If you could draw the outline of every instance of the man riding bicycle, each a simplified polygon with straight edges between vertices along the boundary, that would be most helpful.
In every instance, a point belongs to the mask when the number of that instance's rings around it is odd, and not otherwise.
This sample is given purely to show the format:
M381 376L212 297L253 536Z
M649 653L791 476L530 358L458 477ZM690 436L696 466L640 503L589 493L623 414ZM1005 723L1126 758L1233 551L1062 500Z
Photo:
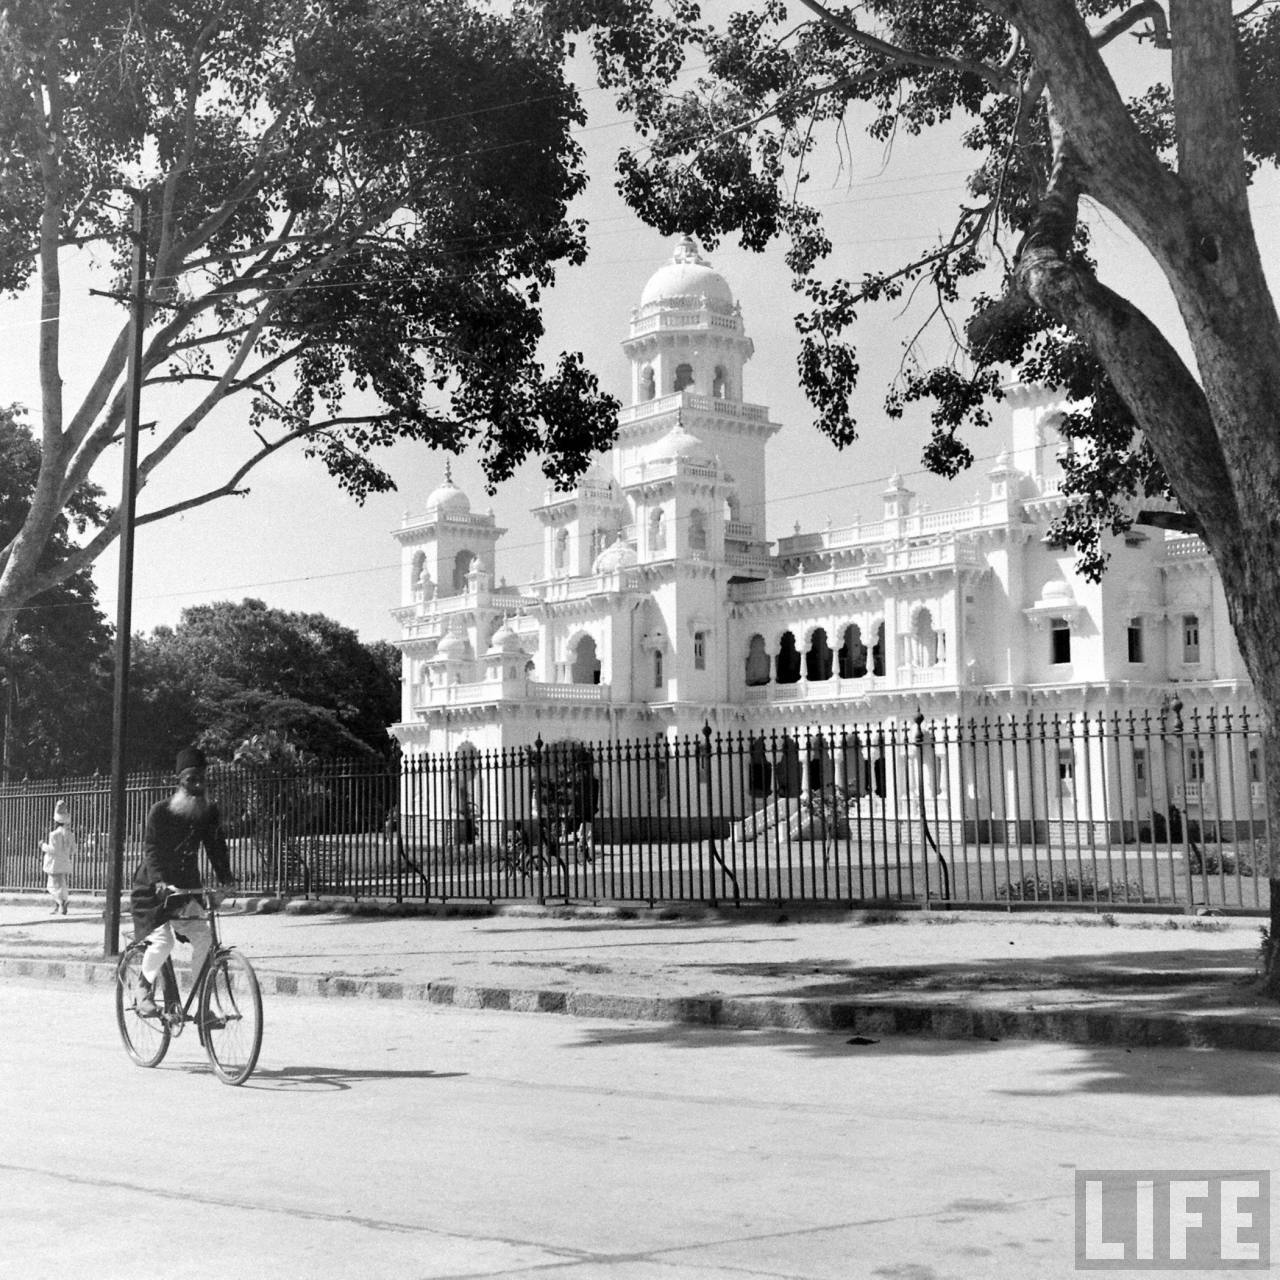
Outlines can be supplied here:
M197 747L187 747L178 753L175 769L178 785L173 796L152 806L146 821L143 858L134 875L131 902L135 938L146 942L137 995L137 1010L145 1016L159 1013L154 994L154 982L178 939L191 943L193 973L199 973L211 943L210 930L199 901L181 896L182 889L197 894L203 890L197 853L203 848L223 890L235 885L217 806L205 794L207 760Z

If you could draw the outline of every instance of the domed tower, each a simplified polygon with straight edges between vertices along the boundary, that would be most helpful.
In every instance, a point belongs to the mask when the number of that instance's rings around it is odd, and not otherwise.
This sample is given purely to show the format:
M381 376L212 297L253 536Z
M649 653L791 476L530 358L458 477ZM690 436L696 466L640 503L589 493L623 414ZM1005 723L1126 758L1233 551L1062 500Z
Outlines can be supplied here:
M623 345L632 367L632 404L622 410L615 452L619 478L630 493L642 477L643 465L653 446L676 426L695 438L733 483L726 497L725 523L728 546L746 556L763 555L766 506L764 452L768 439L779 429L764 406L747 403L743 397L743 369L755 349L744 329L741 311L726 280L710 266L691 237L680 237L672 258L650 278L632 315L629 334Z
M402 606L425 604L436 598L464 594L468 589L468 575L478 570L492 578L494 571L495 543L507 530L497 527L493 514L473 514L468 496L453 483L451 465L447 462L444 482L428 496L425 514L417 518L407 515L395 535L401 546L402 579L401 598Z

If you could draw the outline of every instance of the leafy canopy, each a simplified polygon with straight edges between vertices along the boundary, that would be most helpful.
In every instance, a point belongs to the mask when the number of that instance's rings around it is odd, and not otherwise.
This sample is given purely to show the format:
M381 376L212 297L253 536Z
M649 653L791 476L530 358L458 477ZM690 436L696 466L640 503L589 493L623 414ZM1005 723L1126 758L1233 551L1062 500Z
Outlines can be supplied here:
M1087 194L1135 225L1116 178L1077 155L1095 140L1070 136L1057 109L1067 98L1120 93L1100 57L1119 51L1142 70L1146 86L1128 96L1123 127L1098 114L1117 135L1131 130L1167 174L1176 164L1178 130L1169 70L1170 27L1162 4L1056 0L1021 5L995 0L867 0L854 7L776 0L733 6L723 22L704 21L702 5L684 0L550 0L545 13L563 32L591 32L599 79L633 117L642 140L619 157L619 188L646 221L665 233L696 232L710 246L731 233L753 251L781 242L801 298L799 378L816 411L816 425L840 447L859 436L852 405L861 370L853 330L866 311L921 297L957 341L942 363L904 363L887 391L885 410L897 418L915 401L930 402L932 429L922 454L927 468L950 477L972 463L971 432L989 423L989 408L1008 379L1049 384L1080 405L1061 425L1073 448L1063 491L1072 498L1054 533L1082 551L1082 569L1096 576L1106 563L1104 532L1129 527L1138 498L1170 494L1169 472L1134 416L1133 396L1115 384L1118 362L1069 308L1043 306L1020 275L1035 249L1051 248L1067 276L1092 277L1095 266L1077 202ZM863 130L876 145L945 126L973 156L968 196L936 244L889 271L855 277L840 274L831 239L807 184L824 163L857 145L854 130ZM1276 161L1280 125L1280 10L1265 1L1240 5L1224 51L1237 59L1244 170ZM1234 92L1227 59L1220 56L1221 98ZM1197 505L1180 476L1174 491L1190 510ZM1229 162L1234 141L1229 128L1216 141ZM1188 44L1214 38L1189 31Z
M578 96L563 74L563 48L525 8L463 0L13 0L0 19L0 290L39 289L46 317L33 357L41 365L43 473L21 537L0 547L0 604L17 600L91 561L119 532L115 512L56 566L34 563L60 509L69 509L124 423L127 343L123 319L82 399L65 405L56 330L75 298L61 294L61 271L70 257L89 252L110 266L102 285L123 297L129 281L131 189L145 188L149 207L145 239L150 270L142 415L160 388L172 392L144 442L139 474L141 524L238 491L251 468L291 441L301 441L356 498L390 486L375 449L405 437L456 451L475 441L491 485L537 454L552 481L568 484L613 434L616 407L573 353L544 368L538 359L540 298L559 268L584 259L584 229L566 211L585 180L573 128L584 123ZM176 449L227 401L241 405L228 431L240 431L245 461L226 477L204 475L187 495L162 508L146 503L145 485Z
M213 754L228 760L249 740L288 741L299 753L327 758L390 755L387 726L399 718L399 652L385 641L365 646L354 631L321 614L286 612L249 598L241 603L223 602L186 608L175 628L160 627L135 645L137 705L131 719L135 727L131 753L135 762L167 766L180 746L196 740Z

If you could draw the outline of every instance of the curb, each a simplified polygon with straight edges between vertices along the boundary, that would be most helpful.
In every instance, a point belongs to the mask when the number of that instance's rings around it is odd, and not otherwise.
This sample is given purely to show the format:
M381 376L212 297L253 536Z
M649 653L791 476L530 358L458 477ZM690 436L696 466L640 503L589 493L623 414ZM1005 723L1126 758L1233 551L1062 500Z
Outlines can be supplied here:
M669 997L472 985L441 981L424 983L274 973L258 974L264 995L343 999L409 1000L468 1009L557 1014L583 1018L644 1021L743 1030L770 1030L910 1036L957 1041L1011 1039L1112 1047L1159 1047L1272 1051L1280 1050L1280 1023L1223 1014L1194 1015L1070 1009L988 1009L960 1004L888 999L834 1000L705 996ZM0 979L62 980L107 987L114 980L115 964L109 961L64 961L0 957Z

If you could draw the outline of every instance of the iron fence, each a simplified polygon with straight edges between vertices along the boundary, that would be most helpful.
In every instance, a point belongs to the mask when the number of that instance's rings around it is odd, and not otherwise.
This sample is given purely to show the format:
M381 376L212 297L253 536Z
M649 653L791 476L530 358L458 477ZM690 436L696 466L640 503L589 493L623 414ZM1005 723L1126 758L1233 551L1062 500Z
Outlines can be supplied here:
M238 877L248 891L408 900L670 901L988 904L1265 912L1270 825L1260 724L1245 711L1182 714L1177 703L1165 712L891 720L855 725L697 734L606 742L558 741L485 751L467 742L449 754L406 758L393 768L347 762L285 773L217 765L211 772ZM72 882L81 890L101 892L106 880L107 781L95 778L0 785L0 878L7 889L41 885L40 850L57 798L69 799L81 847ZM126 875L137 861L146 809L170 793L171 782L151 775L128 780Z

